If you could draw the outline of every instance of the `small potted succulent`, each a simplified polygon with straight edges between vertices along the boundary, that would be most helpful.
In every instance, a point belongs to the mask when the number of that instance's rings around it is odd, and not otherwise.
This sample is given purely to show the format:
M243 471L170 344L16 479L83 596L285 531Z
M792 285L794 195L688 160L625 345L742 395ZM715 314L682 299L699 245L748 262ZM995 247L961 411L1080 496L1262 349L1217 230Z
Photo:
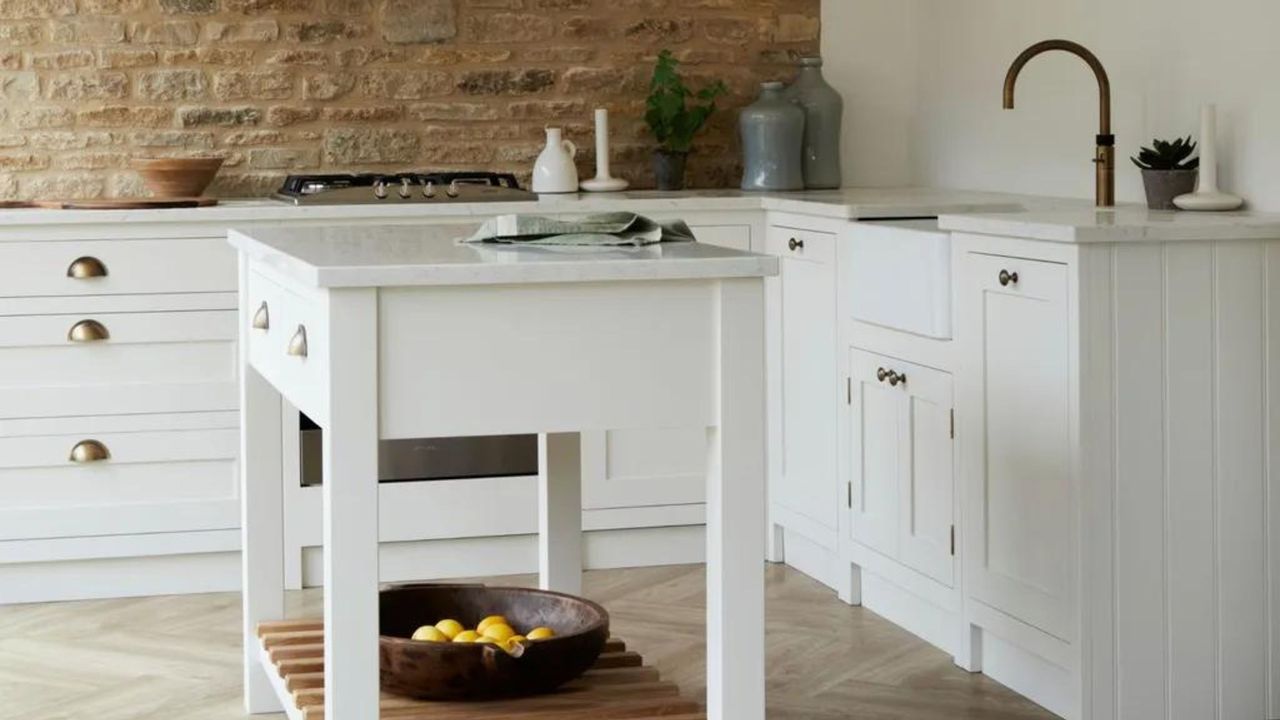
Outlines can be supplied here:
M1154 140L1151 147L1143 147L1137 157L1131 157L1132 162L1142 170L1147 202L1150 209L1172 210L1177 208L1173 203L1174 197L1194 191L1198 174L1199 158L1190 156L1195 152L1196 144L1190 136L1172 141Z
M654 154L654 168L657 186L660 190L678 190L684 187L685 162L695 134L699 131L716 108L714 99L728 91L723 82L717 80L695 93L686 86L677 71L678 62L667 49L659 53L651 81L646 106L645 120L659 145ZM690 98L697 102L689 104Z

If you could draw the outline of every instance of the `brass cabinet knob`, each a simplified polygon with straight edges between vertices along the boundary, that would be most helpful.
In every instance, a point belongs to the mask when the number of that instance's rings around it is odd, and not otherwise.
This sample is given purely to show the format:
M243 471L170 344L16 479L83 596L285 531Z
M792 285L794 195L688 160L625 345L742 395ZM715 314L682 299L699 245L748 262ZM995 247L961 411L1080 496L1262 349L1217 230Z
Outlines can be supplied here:
M89 319L85 319L78 322L73 325L68 332L67 339L72 342L81 343L95 342L109 339L110 335L106 327L97 321Z
M1017 284L1019 280L1018 272L1010 272L1003 269L999 272L998 279L1001 285L1006 287L1011 284Z
M288 355L300 357L304 358L307 357L307 338L305 326L299 325L295 333L289 342L287 350Z
M84 256L76 259L70 264L66 272L66 277L77 279L83 279L105 277L108 275L108 271L104 263L98 259L90 256Z
M110 453L107 447L98 440L87 439L77 443L70 452L68 459L72 462L82 464L104 461L110 459Z
M899 373L891 371L888 376L888 380L891 386L896 386L900 384L905 385L907 381L907 376L903 373Z
M879 367L876 372L877 381L884 382L890 373L889 371L882 367Z
M788 246L791 251L795 251L798 249L804 249L804 241L796 238L791 238L788 243Z
M269 313L267 301L263 301L258 309L255 313L252 319L252 326L254 329L265 330L269 330Z

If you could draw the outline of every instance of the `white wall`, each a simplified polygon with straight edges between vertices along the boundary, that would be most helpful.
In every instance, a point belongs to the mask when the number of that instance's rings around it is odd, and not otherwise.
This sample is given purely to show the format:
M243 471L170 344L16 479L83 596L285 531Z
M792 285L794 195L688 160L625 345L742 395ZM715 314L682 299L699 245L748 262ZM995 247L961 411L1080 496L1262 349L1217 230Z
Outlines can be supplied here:
M1219 159L1222 186L1245 195L1259 209L1280 210L1280 41L1280 2L1268 0L824 0L823 46L830 65L851 64L829 73L854 109L847 133L854 135L845 158L853 181L877 175L864 166L885 162L884 175L927 185L1024 192L1087 198L1093 195L1092 147L1097 127L1097 92L1091 71L1078 59L1059 52L1032 60L1020 77L1016 111L1000 109L1001 84L1009 63L1026 46L1051 36L1075 40L1094 50L1110 73L1113 89L1113 124L1118 146L1117 188L1120 201L1142 200L1141 178L1127 158L1157 135L1198 134L1198 105L1215 101L1219 109ZM857 124L859 111L884 121L883 107L906 110L915 120L884 129L884 123ZM883 72L888 59L911 71L912 77ZM840 40L850 34L868 43L856 48Z

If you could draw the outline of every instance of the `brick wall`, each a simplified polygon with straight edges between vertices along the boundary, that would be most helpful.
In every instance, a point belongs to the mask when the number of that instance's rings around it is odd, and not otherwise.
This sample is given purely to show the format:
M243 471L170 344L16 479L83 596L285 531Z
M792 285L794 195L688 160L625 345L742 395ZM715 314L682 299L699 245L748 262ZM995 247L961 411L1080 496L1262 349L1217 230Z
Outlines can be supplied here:
M722 78L732 91L690 156L690 180L694 186L733 186L740 179L735 112L754 97L758 81L790 77L793 58L817 51L819 0L0 0L0 198L128 196L143 193L127 162L134 157L217 154L227 159L212 192L224 196L253 196L272 191L286 172L428 168L503 169L526 179L548 124L562 126L578 145L582 176L593 175L591 113L598 105L612 110L615 172L644 187L652 184L648 158L653 146L642 121L644 93L657 49L669 47L686 63L682 69L695 86L708 78Z

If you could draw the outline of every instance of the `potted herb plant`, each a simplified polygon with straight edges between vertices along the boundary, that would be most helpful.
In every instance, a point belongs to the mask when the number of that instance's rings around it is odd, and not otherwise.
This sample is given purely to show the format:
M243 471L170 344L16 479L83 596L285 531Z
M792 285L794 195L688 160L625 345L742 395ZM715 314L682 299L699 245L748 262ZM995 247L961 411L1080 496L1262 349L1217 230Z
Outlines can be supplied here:
M717 80L695 93L686 87L677 70L678 62L667 49L659 53L654 70L646 103L645 119L659 146L654 155L654 166L657 188L664 190L678 190L684 187L685 162L695 134L699 131L716 108L714 99L728 91L723 82Z
M1198 175L1199 157L1191 158L1197 144L1189 136L1171 141L1154 140L1151 147L1143 147L1137 157L1131 157L1131 161L1141 170L1149 209L1177 209L1172 200L1177 196L1194 191Z

